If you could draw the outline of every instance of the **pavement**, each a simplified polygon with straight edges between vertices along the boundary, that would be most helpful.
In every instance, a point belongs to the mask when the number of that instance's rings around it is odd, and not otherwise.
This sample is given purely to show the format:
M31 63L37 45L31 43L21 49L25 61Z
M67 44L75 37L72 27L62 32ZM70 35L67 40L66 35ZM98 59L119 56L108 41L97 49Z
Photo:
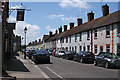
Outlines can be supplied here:
M17 80L42 80L40 79L45 80L45 77L44 73L41 69L37 68L37 65L33 64L33 62L29 59L28 58L24 59L24 54L23 56L22 52L17 52L19 53L16 53L15 57L9 61L8 62L6 65L7 73L9 76L16 77Z

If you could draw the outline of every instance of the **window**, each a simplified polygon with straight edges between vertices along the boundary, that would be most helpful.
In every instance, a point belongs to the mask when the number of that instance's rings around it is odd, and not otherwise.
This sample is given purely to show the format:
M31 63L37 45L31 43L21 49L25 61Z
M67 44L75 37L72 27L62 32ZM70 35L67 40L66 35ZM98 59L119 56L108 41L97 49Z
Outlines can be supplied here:
M79 46L79 51L82 51L82 46Z
M72 47L72 51L74 51L74 47Z
M75 34L75 42L77 42L77 34Z
M110 45L108 44L106 44L106 52L110 52Z
M60 43L62 43L62 37L60 40Z
M70 44L71 42L71 35L70 37Z
M90 40L90 33L91 32L87 31L87 40Z
M80 32L80 39L78 40L82 41L82 34Z
M62 38L62 43L64 43L64 38Z
M71 45L69 48L71 52Z
M106 30L106 38L110 38L110 27L107 27Z
M119 23L117 31L119 37L120 35L120 25Z
M94 37L97 38L97 29L94 29Z
M103 46L100 46L100 52L103 52Z
M68 37L66 37L66 43L68 43Z
M90 45L87 45L87 51L90 52Z
M97 53L97 45L93 46L95 47L94 50L96 51L94 51L96 55Z
M86 51L86 49L84 45L83 47L83 51Z
M77 47L75 45L75 52L77 52Z
M68 51L68 47L66 47L66 51Z

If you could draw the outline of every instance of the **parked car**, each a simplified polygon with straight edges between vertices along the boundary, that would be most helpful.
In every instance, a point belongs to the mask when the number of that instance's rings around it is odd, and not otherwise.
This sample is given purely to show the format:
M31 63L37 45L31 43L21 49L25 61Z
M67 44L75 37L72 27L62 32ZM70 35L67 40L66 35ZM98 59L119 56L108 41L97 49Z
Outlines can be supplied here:
M95 57L93 53L91 52L79 51L81 52L76 53L74 56L74 61L77 61L81 63L87 62L91 62L94 63L94 61Z
M32 55L32 59L34 63L50 63L50 57L46 50L38 50L40 51L36 51L36 53Z
M120 68L120 61L117 56L113 53L104 52L100 52L98 55L98 56L95 57L94 66L102 66L106 68Z
M52 55L53 50L48 50L50 56L51 55Z
M72 60L74 59L75 52L73 51L66 51L64 55L63 54L63 58L69 60L69 59Z
M57 52L56 50L55 56L58 57L62 57L65 53L65 51L58 50Z
M30 51L26 53L29 59L31 59L31 56L36 53L37 50L33 50L35 49L31 50Z
M55 56L56 50L56 48L52 53L53 56Z

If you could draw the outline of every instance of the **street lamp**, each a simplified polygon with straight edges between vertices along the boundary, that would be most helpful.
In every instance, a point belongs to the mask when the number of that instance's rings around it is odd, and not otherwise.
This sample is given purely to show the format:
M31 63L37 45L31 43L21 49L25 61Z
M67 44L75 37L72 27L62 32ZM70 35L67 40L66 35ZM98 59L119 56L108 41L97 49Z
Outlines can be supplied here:
M26 39L27 27L24 28L25 36L25 48L24 59L26 59Z

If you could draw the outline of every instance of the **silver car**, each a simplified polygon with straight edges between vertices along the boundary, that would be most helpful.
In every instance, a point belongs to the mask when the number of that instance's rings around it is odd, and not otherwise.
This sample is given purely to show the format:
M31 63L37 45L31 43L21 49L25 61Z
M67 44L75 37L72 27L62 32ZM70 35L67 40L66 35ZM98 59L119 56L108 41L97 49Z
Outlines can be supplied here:
M59 50L57 52L56 50L55 56L58 57L62 57L65 53L65 51Z

